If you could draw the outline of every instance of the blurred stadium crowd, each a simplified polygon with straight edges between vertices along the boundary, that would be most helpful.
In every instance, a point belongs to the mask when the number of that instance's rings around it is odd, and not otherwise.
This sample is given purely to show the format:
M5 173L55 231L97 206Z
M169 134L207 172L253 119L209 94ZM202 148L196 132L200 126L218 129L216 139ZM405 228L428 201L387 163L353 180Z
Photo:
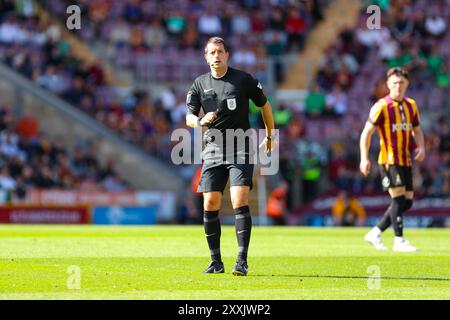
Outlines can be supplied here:
M380 191L378 173L374 170L370 179L363 179L358 170L359 156L358 139L371 105L385 94L384 73L389 66L404 66L410 71L412 80L409 95L417 101L422 113L422 124L426 135L427 162L415 167L414 178L419 193L431 196L450 196L450 170L449 99L444 99L449 93L450 47L450 3L446 0L365 1L365 5L378 4L382 9L382 29L369 31L366 26L367 14L362 11L358 27L344 31L326 51L317 77L306 98L304 109L274 103L276 126L281 129L281 178L290 184L299 177L304 185L302 199L307 202L326 192L345 190L355 193ZM160 81L191 80L208 69L203 63L189 66L185 75L179 75L176 61L201 60L203 42L212 35L222 35L230 44L232 53L231 64L251 72L264 83L268 70L264 60L275 61L274 78L281 83L286 72L280 60L284 55L295 53L302 49L310 31L323 17L323 11L331 0L292 1L282 0L249 0L218 2L199 0L140 1L89 0L71 1L48 0L41 2L45 10L61 22L65 21L67 5L78 4L85 16L82 29L76 32L80 39L89 45L99 44L106 49L108 59L116 66L133 70L136 79ZM39 16L34 1L2 0L0 4L0 56L3 62L77 107L151 154L167 160L170 155L170 134L174 128L184 127L186 87L169 86L152 96L147 89L122 90L107 80L100 59L90 63L81 62L74 54L59 25ZM30 142L22 141L10 124L2 126L2 139L14 134L18 152L36 159L41 178L30 183L75 187L88 183L108 189L126 188L126 184L109 168L100 168L93 155L79 150L69 157L61 144L52 145L38 135ZM28 172L28 164L22 170L10 172L3 166L2 176L12 177L14 188L27 184L27 177L17 171ZM158 64L153 72L143 72L142 57L151 61L169 61L173 64ZM252 110L251 121L255 126L262 126L258 110ZM71 165L67 175L58 174L70 161ZM14 162L2 153L2 160L12 166ZM2 114L10 114L4 107Z
M450 49L448 45L450 38L448 28L450 21L450 1L366 1L367 5L376 3L384 10L381 15L383 28L370 30L366 26L368 16L365 12L361 14L359 26L352 30L344 30L335 43L327 49L325 56L314 87L306 99L304 118L305 133L303 137L311 140L326 139L329 143L327 166L329 183L336 188L354 192L371 192L379 189L378 172L374 169L369 180L362 179L358 169L359 157L359 135L368 116L369 106L387 94L384 76L388 67L401 66L409 70L411 77L411 84L407 94L416 100L421 111L423 129L425 133L427 150L427 160L414 168L415 189L420 194L431 196L450 196L450 172L449 115L450 105L448 97L449 91ZM377 154L373 151L373 160L375 164ZM379 150L376 143L373 150Z
M9 197L19 199L25 197L27 189L31 187L49 189L82 189L88 191L122 191L127 190L127 184L115 173L112 160L105 167L99 164L95 150L91 147L82 145L69 153L62 138L52 142L40 133L38 121L30 115L24 115L17 118L14 113L10 104L3 102L0 106L0 189L10 192Z
M135 78L144 80L153 75L156 81L175 80L190 80L207 69L204 63L194 64L188 67L185 76L181 75L180 63L198 60L206 40L213 35L220 35L226 39L233 53L232 62L236 67L247 70L262 80L266 77L266 64L261 63L268 56L276 59L285 52L295 52L302 48L309 30L322 18L322 9L330 0L291 1L279 0L244 0L222 1L191 0L147 1L142 0L120 1L103 0L87 1L70 1L48 0L45 7L56 16L64 17L67 5L76 3L89 18L79 32L80 37L89 44L102 43L107 48L109 58L117 65L135 70ZM159 61L150 75L145 65L145 59ZM275 74L280 82L283 77L283 71L279 64Z

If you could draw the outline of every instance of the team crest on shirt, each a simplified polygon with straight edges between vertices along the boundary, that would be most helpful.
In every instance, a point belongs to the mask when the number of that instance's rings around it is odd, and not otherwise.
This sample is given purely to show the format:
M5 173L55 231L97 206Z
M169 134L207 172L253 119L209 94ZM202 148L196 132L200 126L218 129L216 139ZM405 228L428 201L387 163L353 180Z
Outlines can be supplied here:
M382 183L383 187L388 188L390 185L390 181L389 177L385 176L387 177L385 177L382 179Z
M236 100L236 98L230 98L232 99L227 99L227 105L228 109L232 111L236 109L237 105Z

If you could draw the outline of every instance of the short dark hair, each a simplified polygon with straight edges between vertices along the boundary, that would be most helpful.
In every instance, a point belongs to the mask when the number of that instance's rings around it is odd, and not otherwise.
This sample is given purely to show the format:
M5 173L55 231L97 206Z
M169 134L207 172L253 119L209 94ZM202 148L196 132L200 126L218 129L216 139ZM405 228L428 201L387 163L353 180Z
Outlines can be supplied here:
M395 75L400 77L404 77L405 79L409 80L409 74L407 70L403 68L399 67L393 67L395 68L391 68L387 71L386 78L387 79L388 79L392 76Z
M227 44L226 44L224 39L220 37L215 36L210 38L209 38L205 45L204 50L205 53L207 53L207 46L211 43L218 44L222 44L225 50L225 52L229 52L229 50Z

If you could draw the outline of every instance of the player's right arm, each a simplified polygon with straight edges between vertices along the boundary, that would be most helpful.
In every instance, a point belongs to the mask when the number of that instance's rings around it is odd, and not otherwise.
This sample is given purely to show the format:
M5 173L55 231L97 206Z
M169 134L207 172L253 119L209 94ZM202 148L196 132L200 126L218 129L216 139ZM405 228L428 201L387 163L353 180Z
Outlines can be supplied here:
M362 132L360 139L360 170L366 177L370 173L371 165L371 163L369 157L369 153L371 141L371 138L376 128L372 123L368 122L366 122L365 126Z
M210 112L200 119L199 114L201 107L201 101L200 96L197 89L196 83L194 82L187 95L186 102L187 107L186 120L186 124L188 127L195 128L211 124L215 120L217 116L215 112Z
M378 101L371 109L369 117L361 134L360 141L360 170L366 177L370 173L371 165L369 154L370 147L371 141L372 136L375 131L377 125L379 125L382 120L382 116L383 104Z

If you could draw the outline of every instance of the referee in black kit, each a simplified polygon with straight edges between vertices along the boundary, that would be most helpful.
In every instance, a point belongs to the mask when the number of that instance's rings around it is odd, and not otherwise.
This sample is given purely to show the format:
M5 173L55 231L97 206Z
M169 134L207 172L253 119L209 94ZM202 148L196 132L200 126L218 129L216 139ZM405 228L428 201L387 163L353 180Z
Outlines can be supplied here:
M247 161L243 164L226 161L216 161L217 157L212 155L217 148L221 148L208 133L215 129L222 135L223 141L226 140L226 130L246 130L250 129L248 117L249 113L249 98L260 108L266 130L266 137L263 142L266 153L270 153L274 148L275 141L273 136L274 124L271 106L263 92L261 84L248 73L229 67L228 62L230 54L225 41L218 37L212 37L207 41L204 51L204 56L210 68L210 72L196 78L187 95L186 103L187 107L186 125L192 128L207 127L204 137L205 145L202 154L203 169L198 189L204 196L204 226L211 257L211 261L204 273L224 273L224 266L221 257L220 247L221 227L219 216L223 192L229 177L231 200L235 215L235 225L238 244L238 255L236 263L232 271L233 275L244 276L248 273L247 255L251 233L252 221L248 204L248 197L252 184L254 164ZM234 144L231 152L235 155L244 154L247 159L252 152L251 144L247 139L243 146ZM229 143L223 142L221 151L224 155L230 152ZM202 107L205 116L200 119L198 115Z

